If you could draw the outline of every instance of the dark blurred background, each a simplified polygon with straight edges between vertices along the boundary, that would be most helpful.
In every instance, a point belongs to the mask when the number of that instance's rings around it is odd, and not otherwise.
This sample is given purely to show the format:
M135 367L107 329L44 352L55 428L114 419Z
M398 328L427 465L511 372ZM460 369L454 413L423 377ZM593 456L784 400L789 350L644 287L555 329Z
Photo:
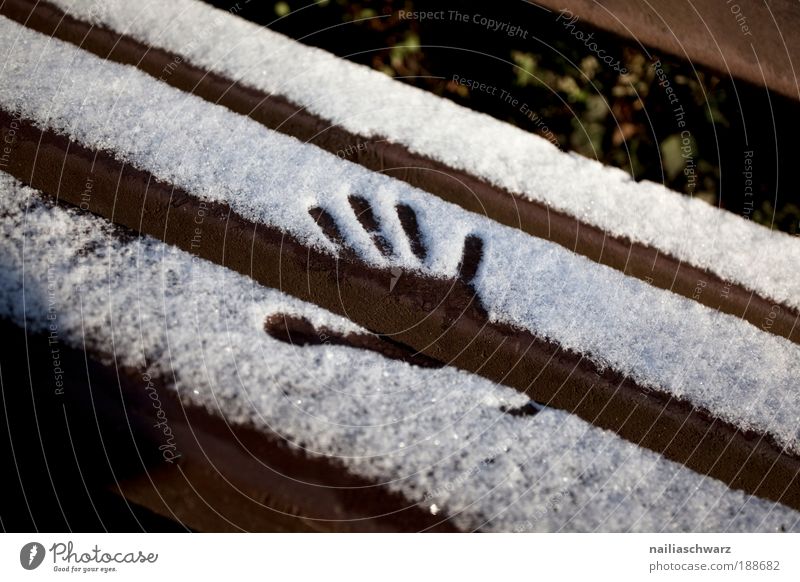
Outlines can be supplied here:
M800 199L797 176L791 171L798 154L798 138L794 135L800 106L795 101L750 84L639 46L631 41L601 32L582 20L567 30L564 19L521 0L489 3L447 2L440 0L323 0L315 4L300 0L210 0L212 4L294 38L372 68L443 97L542 135L560 147L626 170L637 179L650 179L768 226L800 235ZM400 11L456 10L469 15L479 14L511 26L495 31L469 20L401 18ZM593 41L622 66L606 65L570 32L594 33ZM470 89L453 81L453 74L499 87L496 95ZM753 197L745 196L745 151L753 151ZM672 101L658 82L656 61L674 94ZM504 89L520 102L515 106L497 97ZM678 127L674 107L683 106L685 127ZM527 104L532 113L522 112L520 104Z

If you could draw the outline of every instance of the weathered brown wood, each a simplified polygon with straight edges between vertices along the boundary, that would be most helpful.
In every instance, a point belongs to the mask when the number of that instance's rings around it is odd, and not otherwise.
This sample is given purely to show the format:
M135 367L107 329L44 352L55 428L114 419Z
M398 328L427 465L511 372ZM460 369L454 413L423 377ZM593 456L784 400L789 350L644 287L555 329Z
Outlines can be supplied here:
M795 99L800 99L800 87L795 70L800 64L800 4L795 0L771 0L767 2L750 0L610 0L536 0L537 4L552 10L554 20L562 17L558 24L565 24L564 16L579 17L574 26L585 29L591 25L698 64L713 68L728 76L737 77Z

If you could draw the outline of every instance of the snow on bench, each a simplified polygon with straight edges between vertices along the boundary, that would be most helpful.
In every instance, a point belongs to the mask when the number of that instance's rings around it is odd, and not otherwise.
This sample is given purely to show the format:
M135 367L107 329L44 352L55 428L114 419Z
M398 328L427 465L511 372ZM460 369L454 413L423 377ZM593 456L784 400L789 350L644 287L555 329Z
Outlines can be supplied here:
M440 511L462 529L557 531L791 531L800 529L800 514L785 507L735 491L559 410L545 409L530 417L505 414L502 408L525 405L526 399L516 391L451 368L425 369L362 350L330 345L298 347L274 339L264 332L264 319L275 313L292 313L334 330L359 331L351 322L255 283L251 279L149 238L120 237L116 228L102 218L54 205L48 198L0 172L0 315L33 332L46 333L55 316L61 342L104 355L108 365L124 366L175 379L175 388L184 401L223 411L228 422L255 425L314 454L334 457L353 473L375 481L435 513Z
M196 0L145 1L110 0L100 3L77 0L52 0L64 12L181 56L186 61L249 87L271 94L283 95L321 117L356 134L369 138L389 140L455 169L467 171L504 190L541 202L615 235L653 247L695 267L702 268L787 306L800 310L800 242L783 233L770 230L698 200L683 196L652 182L635 183L627 173L572 154L563 153L545 139L394 80L382 74L302 44Z
M797 379L800 375L800 346L741 321L594 263L559 246L475 215L394 179L370 171L159 82L132 67L114 64L0 17L0 53L6 58L0 78L0 106L94 148L107 150L130 163L205 200L223 202L249 220L277 227L306 243L335 254L339 248L325 236L308 211L321 206L331 213L350 244L368 264L418 271L435 277L452 278L457 271L464 239L472 235L483 240L483 258L473 283L491 319L520 327L591 359L599 367L610 367L640 383L686 400L743 429L767 433L793 453L800 453L800 400L796 398ZM350 208L348 197L355 192L369 203L384 226L382 234L396 252L387 258L379 251ZM424 261L416 257L394 210L399 203L414 207L428 253Z

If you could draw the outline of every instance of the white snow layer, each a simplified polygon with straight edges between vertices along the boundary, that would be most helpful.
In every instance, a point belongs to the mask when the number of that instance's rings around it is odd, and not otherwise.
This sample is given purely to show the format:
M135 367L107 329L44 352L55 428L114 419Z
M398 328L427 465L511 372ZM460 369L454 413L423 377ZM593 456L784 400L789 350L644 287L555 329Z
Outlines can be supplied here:
M434 514L440 510L462 528L509 531L800 531L800 514L788 508L735 491L561 411L546 408L533 417L517 417L502 413L501 406L520 406L526 399L515 391L453 368L423 369L362 350L333 346L295 347L272 338L263 331L264 318L278 312L301 313L317 324L349 329L352 324L314 306L303 303L245 277L150 238L121 240L110 223L94 216L54 206L47 198L0 172L0 315L34 331L54 333L59 341L81 350L84 345L107 354L108 362L176 380L174 387L185 401L203 405L234 423L253 423L274 438L286 439L313 454L334 458L352 473L383 484Z
M465 235L476 234L484 240L484 257L476 278L477 292L492 318L521 327L629 376L644 386L664 390L740 427L768 433L793 452L800 452L799 346L738 319L602 266L559 246L456 207L409 185L343 160L320 149L268 129L251 120L159 82L132 67L104 61L87 52L0 18L0 54L5 57L0 79L0 105L91 147L109 150L122 159L204 199L223 202L253 221L276 226L305 242L336 252L306 210L313 205L325 206L337 219L345 235L368 263L447 277L455 275ZM379 253L351 210L346 197L355 192L371 202L396 253L387 259ZM425 263L417 261L393 209L399 201L415 207L429 252Z
M303 44L195 0L90 1L82 0L51 0L69 13L179 55L189 62L253 88L282 95L332 123L369 138L385 138L456 169L465 170L511 192L541 202L613 234L647 244L692 265L706 269L776 301L800 309L800 242L785 233L774 231L651 182L636 183L624 172L576 155L564 153L545 139L392 79L380 73Z

